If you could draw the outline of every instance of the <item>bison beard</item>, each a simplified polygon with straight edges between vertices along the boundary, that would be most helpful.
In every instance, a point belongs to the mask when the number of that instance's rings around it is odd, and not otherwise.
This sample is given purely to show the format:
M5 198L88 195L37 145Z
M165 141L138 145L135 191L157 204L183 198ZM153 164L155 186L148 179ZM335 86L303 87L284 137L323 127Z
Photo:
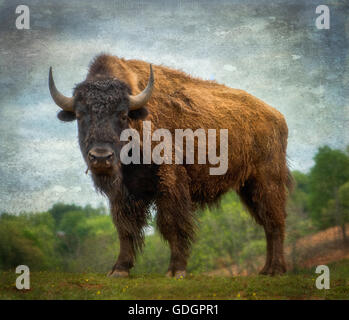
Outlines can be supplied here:
M127 276L134 263L137 251L141 250L144 243L144 228L150 215L150 207L155 204L157 211L157 226L164 239L169 242L171 257L167 275L177 277L184 276L189 255L196 229L195 210L199 207L216 204L222 195L230 190L235 190L257 223L264 227L267 243L267 253L266 264L260 273L272 275L286 272L283 250L285 227L287 189L291 189L292 181L286 162L286 152L288 129L283 116L276 110L244 91L230 88L212 81L204 81L162 66L155 66L155 85L151 75L148 81L148 65L143 61L121 59L108 55L100 55L92 62L86 80L76 87L73 98L64 97L55 87L51 71L49 83L51 94L55 102L63 109L58 116L60 120L71 121L78 117L79 140L82 153L91 171L96 189L108 197L113 218L120 240L120 254L110 274L116 277ZM121 144L119 137L122 129L129 128L137 129L141 137L143 119L151 121L154 129L164 128L174 133L176 129L228 129L229 141L228 170L223 176L209 176L209 164L160 164L122 164L117 162ZM91 163L89 159L92 150L94 160L101 148L113 159L113 169L108 173L100 173L90 168ZM140 92L146 86L142 93L131 96Z

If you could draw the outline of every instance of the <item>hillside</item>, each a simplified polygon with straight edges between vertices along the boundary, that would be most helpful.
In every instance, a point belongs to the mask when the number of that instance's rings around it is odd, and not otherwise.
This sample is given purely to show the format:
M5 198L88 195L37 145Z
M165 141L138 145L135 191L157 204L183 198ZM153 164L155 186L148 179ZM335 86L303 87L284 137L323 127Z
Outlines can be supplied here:
M16 290L15 284L16 274L12 272L3 272L0 276L0 299L233 299L318 299L349 299L349 260L344 260L330 265L331 275L331 288L327 290L318 290L315 286L316 275L313 269L309 269L297 274L289 274L272 278L264 276L213 277L201 275L190 275L185 279L177 280L158 275L135 276L128 279L110 279L102 274L80 274L52 272L31 272L31 290Z

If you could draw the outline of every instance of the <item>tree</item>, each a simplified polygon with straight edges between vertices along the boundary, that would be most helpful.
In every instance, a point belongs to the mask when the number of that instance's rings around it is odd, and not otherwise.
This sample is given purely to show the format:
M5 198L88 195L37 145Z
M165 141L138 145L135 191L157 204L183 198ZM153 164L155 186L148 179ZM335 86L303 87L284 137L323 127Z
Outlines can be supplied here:
M338 201L340 216L340 222L339 220L342 229L343 239L344 243L348 241L346 234L346 225L349 221L349 180L348 182L341 186L338 191Z
M56 223L56 225L57 227L60 223L65 213L72 211L77 211L82 209L81 207L73 204L55 203L49 211L54 219Z
M309 176L309 203L312 219L319 229L323 229L333 225L331 220L323 219L324 211L323 209L328 205L329 200L334 199L337 191L339 187L349 180L349 158L346 153L340 150L331 149L330 147L327 146L320 148L314 158L315 164L311 170Z
M263 229L254 222L250 215L241 203L235 193L231 192L223 197L220 207L207 208L198 213L200 228L198 234L197 240L194 244L188 266L188 271L194 271L205 272L217 268L226 268L231 271L231 265L233 264L239 267L238 272L245 270L254 271L256 267L254 264L255 258L265 254L265 238Z
M50 214L44 212L35 214L21 214L17 216L13 215L0 215L0 269L10 269L22 264L29 266L31 270L47 270L52 269L57 266L60 262L55 253L56 245L56 241L53 228L54 222Z
M341 227L342 237L344 243L349 242L346 233L346 224L349 223L349 181L344 184L336 191L334 199L329 200L327 207L323 209L323 214L322 218L323 218L325 224L338 225Z
M297 209L304 218L308 218L309 216L309 175L306 174L299 171L293 171L292 174L293 177L295 182L295 187L293 191L290 195L288 201L289 199L288 204L292 206L293 207L297 207Z
M290 255L293 270L297 270L299 262L303 253L303 249L298 246L297 245L298 240L313 231L309 213L309 175L297 171L292 172L295 182L295 187L288 200L287 209L288 216L286 225L287 231L286 243L291 248Z

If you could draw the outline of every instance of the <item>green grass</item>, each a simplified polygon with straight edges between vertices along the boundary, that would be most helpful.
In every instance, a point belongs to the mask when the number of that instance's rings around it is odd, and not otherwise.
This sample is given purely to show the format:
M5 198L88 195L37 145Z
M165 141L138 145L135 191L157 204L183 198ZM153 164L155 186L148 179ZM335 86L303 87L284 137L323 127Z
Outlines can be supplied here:
M178 280L166 278L162 275L135 275L128 279L111 279L102 274L89 273L81 274L54 272L31 272L31 290L19 290L15 288L16 272L0 272L0 299L349 299L349 259L339 262L329 265L331 273L330 282L331 286L330 290L318 290L315 286L315 280L318 275L312 270L305 270L297 274L290 274L274 277L260 276L236 277L232 278L222 277L211 277L200 275L190 275L185 279Z

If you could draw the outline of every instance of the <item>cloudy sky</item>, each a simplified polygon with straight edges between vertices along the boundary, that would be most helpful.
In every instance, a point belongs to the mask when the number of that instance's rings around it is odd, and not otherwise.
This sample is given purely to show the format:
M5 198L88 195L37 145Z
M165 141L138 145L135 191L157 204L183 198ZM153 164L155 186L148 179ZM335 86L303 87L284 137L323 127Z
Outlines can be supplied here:
M58 109L51 100L47 85L48 67L54 66L56 85L68 96L74 86L85 78L88 64L95 55L103 51L127 58L135 58L179 69L204 79L214 79L229 86L246 90L273 106L284 114L290 128L288 154L292 169L307 171L313 164L312 158L318 147L325 144L342 149L349 143L348 123L349 119L349 5L342 1L326 1L331 13L330 30L318 30L315 25L316 7L324 1L306 0L272 0L198 1L158 0L96 1L92 2L59 0L0 1L0 211L16 212L47 209L57 201L97 205L105 200L94 191L78 148L76 123L60 123L56 117ZM17 30L15 9L21 3L30 7L30 30Z

